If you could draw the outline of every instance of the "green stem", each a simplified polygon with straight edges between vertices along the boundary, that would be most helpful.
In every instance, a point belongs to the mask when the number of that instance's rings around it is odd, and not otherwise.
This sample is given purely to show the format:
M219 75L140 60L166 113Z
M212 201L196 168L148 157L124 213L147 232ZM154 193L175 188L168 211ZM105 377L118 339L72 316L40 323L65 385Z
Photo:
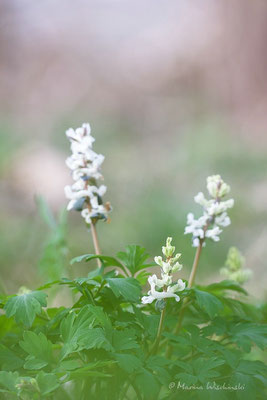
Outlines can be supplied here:
M166 304L164 308L161 312L161 314L158 329L156 338L154 343L152 346L151 350L148 355L149 356L153 354L156 354L159 345L162 332L164 319L166 314Z
M121 396L121 400L124 400L127 394L130 384L130 382L126 382L125 388L123 390Z
M139 390L135 384L134 384L130 378L129 379L129 380L131 384L131 385L133 388L137 396L137 398L138 400L142 400L142 397Z
M194 260L189 279L188 284L188 288L190 289L194 283L195 278L197 269L199 262L200 257L203 246L204 239L202 239L199 244L198 248L197 248ZM182 306L177 325L176 326L174 333L177 334L178 334L181 328L183 319L184 317L185 310L189 301L189 298L186 298Z
M187 288L188 287L190 289L194 283L195 278L200 257L201 253L203 247L204 239L201 239L198 248L197 248L194 260L189 279ZM186 298L183 303L180 312L177 324L173 333L177 335L180 331L182 324L186 308L188 304L190 298ZM170 357L172 351L172 347L168 346L166 350L166 358Z

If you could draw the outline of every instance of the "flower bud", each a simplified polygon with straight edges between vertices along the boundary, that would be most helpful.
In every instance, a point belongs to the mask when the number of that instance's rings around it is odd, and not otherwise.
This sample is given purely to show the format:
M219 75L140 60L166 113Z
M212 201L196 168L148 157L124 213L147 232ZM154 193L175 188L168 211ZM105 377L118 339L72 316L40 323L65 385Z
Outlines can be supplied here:
M176 262L172 267L172 271L173 273L181 270L183 267L179 262Z
M163 265L163 261L161 256L156 256L154 259L155 263L162 267Z
M172 237L168 237L166 241L166 246L162 246L162 253L168 258L172 256L175 250L175 248L176 247L172 246L171 247Z
M220 188L218 192L218 196L220 197L224 197L226 195L230 192L230 186L226 184L226 183L222 181Z
M161 311L159 312L163 311L163 310L166 306L166 301L163 299L158 299L155 304L155 306L156 310Z
M162 269L164 273L169 274L167 273L171 272L172 268L171 264L168 262L162 262Z
M207 189L211 197L215 198L218 197L218 191L222 182L221 176L219 175L212 175L214 176L209 176L207 179Z

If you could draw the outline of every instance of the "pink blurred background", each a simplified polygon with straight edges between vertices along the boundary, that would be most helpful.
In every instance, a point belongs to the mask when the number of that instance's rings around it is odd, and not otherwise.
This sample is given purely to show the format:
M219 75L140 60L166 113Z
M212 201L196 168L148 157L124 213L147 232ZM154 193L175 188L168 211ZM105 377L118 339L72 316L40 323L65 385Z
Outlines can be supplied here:
M6 286L13 289L25 281L30 284L39 280L36 272L46 228L40 224L33 195L42 194L55 213L66 204L62 187L71 180L64 162L70 151L63 132L70 126L75 127L86 121L91 122L98 152L105 154L104 175L108 187L107 200L111 200L114 210L111 227L101 227L103 237L102 246L107 251L120 250L126 243L139 242L154 255L167 234L177 237L176 243L185 248L185 264L190 264L192 256L189 239L182 236L187 212L193 207L192 195L204 189L206 175L219 172L232 187L237 206L233 216L233 226L223 235L221 247L211 247L205 262L211 268L216 254L216 274L224 261L228 247L232 244L237 245L247 258L247 264L255 270L253 285L258 292L256 277L260 274L266 278L267 200L267 134L267 82L265 78L267 67L267 3L261 0L211 1L166 0L162 1L96 0L56 1L2 0L0 6L0 174L1 262L4 280L9 281L10 274L14 277ZM82 222L77 215L69 217L69 230L70 256L88 252L89 239L84 237ZM258 285L262 294L267 279Z

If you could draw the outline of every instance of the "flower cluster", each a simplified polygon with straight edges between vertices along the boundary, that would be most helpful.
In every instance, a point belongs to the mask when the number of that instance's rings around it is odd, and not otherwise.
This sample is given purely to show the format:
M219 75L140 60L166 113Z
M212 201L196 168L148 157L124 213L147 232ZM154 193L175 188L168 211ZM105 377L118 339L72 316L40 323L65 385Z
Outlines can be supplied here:
M72 155L66 159L66 163L72 172L72 176L75 182L72 186L65 186L65 196L70 200L67 209L70 210L74 209L81 212L82 216L88 224L95 223L97 220L102 219L107 220L108 214L111 208L109 203L103 204L102 197L106 191L106 186L102 185L98 186L97 181L103 178L100 172L101 166L104 160L104 156L93 151L92 146L95 139L91 135L91 129L89 124L84 124L75 130L71 128L66 131L66 135L71 143L71 147Z
M200 218L196 219L192 213L189 213L187 217L187 225L185 229L185 234L193 234L193 246L198 247L201 241L203 244L205 238L209 238L214 241L218 241L220 240L219 236L222 231L221 227L227 227L231 222L229 217L227 214L227 210L233 207L234 203L233 199L222 201L222 200L230 191L230 186L223 181L220 175L214 175L207 178L207 189L211 198L206 200L203 193L199 192L194 198L195 202L203 207L203 214Z
M237 248L233 247L232 246L229 250L227 257L226 264L225 262L225 267L220 270L221 275L228 279L233 280L241 284L242 284L249 280L252 276L252 271L249 269L244 269L245 260L244 258Z
M143 304L151 303L155 300L160 300L168 298L174 297L177 302L180 301L180 297L176 293L176 292L185 290L185 283L180 279L178 279L177 283L173 284L173 278L172 273L182 270L182 266L178 261L181 255L182 254L176 254L174 257L175 247L171 245L172 238L168 237L166 242L166 246L162 246L162 252L165 257L165 262L162 258L162 256L155 257L155 262L160 266L161 270L161 279L157 278L155 274L149 277L148 280L151 288L149 292L148 291L148 296L144 296L142 299ZM160 289L161 291L157 290Z

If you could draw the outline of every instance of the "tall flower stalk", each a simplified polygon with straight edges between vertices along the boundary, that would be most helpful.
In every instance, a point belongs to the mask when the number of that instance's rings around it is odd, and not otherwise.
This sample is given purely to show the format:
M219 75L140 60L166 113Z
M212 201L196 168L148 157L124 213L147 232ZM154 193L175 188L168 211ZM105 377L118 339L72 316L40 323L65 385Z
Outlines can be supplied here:
M181 256L180 252L174 255L175 247L171 245L172 238L168 237L166 241L166 246L162 246L162 252L165 257L164 261L161 255L154 258L156 264L160 266L161 272L161 279L155 274L149 277L148 280L151 288L147 296L142 297L142 303L145 304L151 303L156 300L156 308L161 311L161 315L156 338L152 348L151 353L156 353L160 341L166 310L166 299L174 297L177 302L181 301L180 298L176 293L185 289L185 283L180 279L175 283L173 283L173 273L182 270L182 265L178 262Z
M110 202L103 203L102 198L107 189L105 185L99 185L99 180L104 180L100 170L104 160L104 156L93 151L92 147L95 140L91 134L91 129L89 123L85 123L75 130L71 128L66 131L66 135L71 144L71 156L67 158L66 163L72 173L72 177L74 181L73 185L69 185L64 188L67 199L70 199L66 210L75 210L80 212L86 223L91 229L95 253L100 255L100 249L96 229L96 223L100 220L108 221L108 214L111 210ZM100 260L98 259L98 267L102 266Z
M223 200L230 191L230 186L223 181L220 175L214 175L207 178L207 188L210 198L206 199L203 193L199 192L194 198L196 203L202 206L203 214L197 219L195 219L193 214L189 213L187 217L187 225L185 229L185 234L192 234L192 245L197 248L188 283L188 289L193 286L202 249L206 245L205 240L210 239L216 242L220 240L219 236L222 232L221 228L230 225L231 221L226 211L234 206L234 199ZM179 321L176 328L176 333L180 330L182 318L183 320L184 309L187 302L184 302L180 315Z
M221 240L219 236L222 232L222 228L230 225L231 221L226 211L234 206L234 199L224 200L225 196L230 192L230 186L223 181L220 175L214 175L207 178L207 188L210 198L206 199L203 193L199 192L194 198L196 203L202 206L203 214L196 220L193 213L189 213L187 217L187 225L185 229L185 234L192 234L192 245L197 248L196 251L188 283L188 290L192 287L194 283L202 249L206 244L206 239L210 239L215 242ZM181 308L177 324L174 333L178 334L182 326L185 311L188 304L188 299L185 299ZM169 357L171 353L171 347L168 347L166 354Z

